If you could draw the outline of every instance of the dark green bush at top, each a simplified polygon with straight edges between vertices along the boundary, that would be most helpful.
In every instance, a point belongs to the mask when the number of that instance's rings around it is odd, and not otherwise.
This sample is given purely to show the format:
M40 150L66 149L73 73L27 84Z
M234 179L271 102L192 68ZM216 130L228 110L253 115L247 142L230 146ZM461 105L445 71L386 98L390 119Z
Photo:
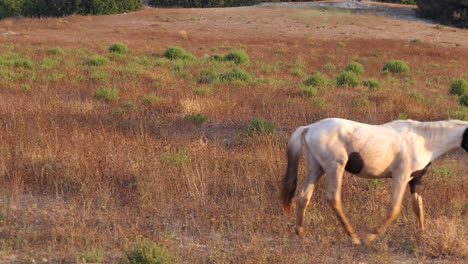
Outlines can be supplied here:
M466 28L468 27L468 2L465 0L414 0L418 6L417 13L422 16L437 20L443 24L451 25Z
M382 71L387 71L393 73L402 73L407 72L409 71L409 67L407 65L404 61L396 60L390 60L385 63L382 69Z
M56 16L64 16L74 14L91 14L95 15L100 14L110 14L126 12L137 10L142 8L143 4L142 0L0 0L0 18L9 16L22 15L35 17Z
M461 95L465 93L468 93L468 83L466 80L462 79L457 79L452 82L452 83L449 90L450 94L455 95Z
M99 55L93 55L91 58L84 62L84 65L91 66L100 66L104 65L108 63L108 60L106 58Z

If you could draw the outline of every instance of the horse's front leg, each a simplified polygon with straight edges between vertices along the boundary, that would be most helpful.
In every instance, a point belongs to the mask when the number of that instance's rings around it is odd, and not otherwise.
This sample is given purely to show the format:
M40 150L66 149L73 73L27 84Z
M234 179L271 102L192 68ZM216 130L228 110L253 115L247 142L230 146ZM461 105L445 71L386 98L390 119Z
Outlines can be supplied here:
M326 199L330 205L337 216L340 222L352 240L352 243L357 245L362 243L361 241L350 224L347 218L342 210L341 195L342 178L344 171L344 166L339 164L336 168L327 170L326 172L327 176L327 190Z
M393 181L392 181L391 204L388 213L387 217L383 224L376 228L374 232L367 235L365 239L365 243L368 244L378 237L379 235L383 233L388 226L396 219L401 209L402 200L403 198L405 189L409 181L409 173L400 173L392 175Z

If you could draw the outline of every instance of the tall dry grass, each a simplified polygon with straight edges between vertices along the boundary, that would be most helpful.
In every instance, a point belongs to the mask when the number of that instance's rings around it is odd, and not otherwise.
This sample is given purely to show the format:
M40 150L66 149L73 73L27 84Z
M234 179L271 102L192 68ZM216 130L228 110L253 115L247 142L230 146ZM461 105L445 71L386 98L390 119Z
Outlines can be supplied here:
M342 17L320 12L311 17L302 10L285 14L280 9L238 9L208 10L150 9L126 16L82 17L76 16L54 19L20 19L1 21L0 28L10 28L20 34L13 37L0 37L0 54L13 53L28 57L35 66L29 68L1 64L0 105L0 261L52 260L74 262L87 252L103 251L107 262L118 261L126 247L142 237L155 241L186 262L215 263L239 262L256 263L314 263L463 261L466 257L466 166L464 154L456 152L443 157L425 178L424 197L428 232L418 234L410 203L405 203L402 213L385 235L370 247L352 247L324 199L324 181L320 181L307 215L307 241L301 242L292 234L294 220L283 215L278 200L278 185L285 167L285 144L294 127L328 117L341 117L374 124L390 121L402 116L420 120L435 120L465 114L467 109L456 107L457 99L447 94L451 80L465 75L467 48L422 42L416 45L404 40L339 38L323 40L295 31L284 33L291 26L307 29L311 21L348 30L346 23L356 18L363 26L370 17L346 14ZM370 183L366 180L346 176L343 189L344 209L361 235L383 219L389 200L389 181ZM300 88L306 77L320 70L331 82L352 60L361 63L366 69L362 79L377 78L382 86L371 92L367 87L339 88L332 84L319 87L317 95L311 98L300 94ZM254 76L254 81L231 83L221 82L208 84L199 82L200 73L210 67L218 74L238 66L209 61L204 54L225 53L233 49L246 50L251 64L240 67ZM281 125L281 131L272 135L245 136L245 124L256 117L272 120ZM181 46L198 58L191 61L171 61L161 58L166 46ZM410 73L397 75L381 73L382 64L391 59L403 59L410 67ZM95 90L106 87L118 89L120 100L106 101L95 96ZM131 50L127 55L118 56L106 53L108 46L116 41L125 42ZM96 68L82 64L96 53L106 57L110 63ZM194 112L204 113L209 118L202 125L184 120L184 115ZM279 12L284 16L281 25L269 23ZM48 49L61 46L65 54L49 54ZM351 102L364 97L368 103L357 105ZM202 94L193 91L207 88L210 92ZM387 20L372 17L384 26ZM455 32L448 32L441 37L449 38ZM326 34L325 30L314 29L319 34ZM302 165L300 181L306 171ZM125 111L114 111L123 106Z

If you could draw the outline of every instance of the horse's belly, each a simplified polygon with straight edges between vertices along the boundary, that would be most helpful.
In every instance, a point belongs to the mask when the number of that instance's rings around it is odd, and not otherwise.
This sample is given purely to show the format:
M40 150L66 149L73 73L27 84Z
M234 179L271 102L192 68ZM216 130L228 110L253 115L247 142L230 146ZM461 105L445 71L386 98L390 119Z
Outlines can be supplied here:
M391 177L390 168L391 162L392 161L384 158L375 158L371 159L364 155L362 156L358 153L354 152L349 155L345 170L357 176L365 178L387 178Z

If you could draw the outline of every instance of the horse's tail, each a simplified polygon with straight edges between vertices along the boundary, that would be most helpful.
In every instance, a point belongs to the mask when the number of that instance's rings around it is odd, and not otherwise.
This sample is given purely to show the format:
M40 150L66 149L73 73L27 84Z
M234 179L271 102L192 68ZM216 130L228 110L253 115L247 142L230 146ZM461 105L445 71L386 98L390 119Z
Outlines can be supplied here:
M291 208L291 203L296 191L297 181L298 168L299 162L302 152L303 142L302 144L303 135L308 131L308 127L299 127L292 135L288 143L287 151L288 163L285 175L282 181L281 198L282 204L284 209L288 215L292 215Z

